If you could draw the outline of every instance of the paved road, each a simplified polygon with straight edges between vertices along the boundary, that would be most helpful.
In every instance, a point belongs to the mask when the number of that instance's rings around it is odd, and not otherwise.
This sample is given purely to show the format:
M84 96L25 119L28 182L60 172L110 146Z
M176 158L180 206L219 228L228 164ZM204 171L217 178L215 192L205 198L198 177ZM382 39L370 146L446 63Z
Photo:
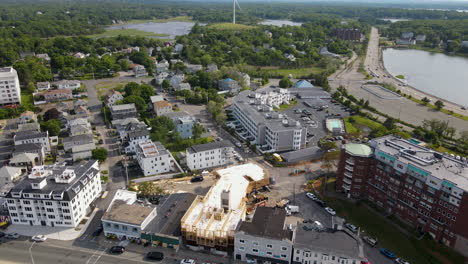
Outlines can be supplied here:
M409 123L417 125L421 125L423 120L428 119L448 120L450 126L454 127L459 131L463 131L468 129L468 122L451 116L429 108L414 102L406 98L402 98L395 100L382 99L372 94L361 88L364 80L363 75L357 72L360 63L359 59L350 67L343 71L339 71L330 77L330 86L335 89L342 85L347 88L348 92L352 94L357 98L362 98L369 101L371 106L375 107L382 112L386 113L395 118L401 117L400 119ZM374 81L396 83L395 79L382 77L384 75L383 68L380 64L380 51L378 45L379 37L377 29L373 28L371 32L365 64L366 69L370 68L374 71L376 70L381 77ZM412 88L411 91L404 91L414 96L418 92Z

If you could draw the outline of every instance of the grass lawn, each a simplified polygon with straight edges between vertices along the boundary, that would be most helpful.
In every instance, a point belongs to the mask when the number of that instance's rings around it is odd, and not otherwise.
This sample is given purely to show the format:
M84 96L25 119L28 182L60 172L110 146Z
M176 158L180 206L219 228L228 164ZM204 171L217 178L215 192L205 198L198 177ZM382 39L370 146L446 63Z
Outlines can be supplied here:
M345 123L346 132L352 134L359 133L360 131L361 130L356 127L350 122L349 123L349 118L346 118L344 119Z
M274 110L278 112L288 109L296 105L297 105L297 100L291 100L289 104L281 104L279 108L275 108Z
M262 67L262 71L263 70L271 74L271 76L282 77L288 77L290 73L294 78L305 78L312 74L318 74L323 73L324 69L320 67L311 66L311 67L304 68L288 69L279 69L272 67Z
M213 24L209 24L207 27L216 29L221 30L248 30L253 29L258 27L254 26L240 24L224 23L223 23L217 23Z
M406 78L402 75L397 75L395 77L400 79L404 79Z
M34 105L33 99L33 95L29 93L23 92L21 92L21 104L24 105Z
M96 88L98 96L100 97L103 95L107 94L108 91L106 90L113 89L118 89L116 90L123 88L128 82L125 81L121 82L114 82L110 81L108 82L101 82L103 83L96 84Z
M355 124L365 126L373 130L378 128L383 125L379 123L362 116L358 115L356 115L354 116L345 118L345 124L348 123L354 127L355 127ZM353 130L353 128L351 128L349 129ZM351 120L354 120L352 123ZM350 133L349 130L348 133ZM346 127L347 128L348 130L348 127Z
M175 22L194 22L191 17L187 16L178 16L174 17L165 19L153 19L141 20L143 19L130 20L118 25L125 25L132 24L145 23L152 22L156 23Z
M105 32L98 34L89 35L86 37L94 38L113 37L121 35L132 36L153 37L161 37L170 36L166 34L161 34L133 29L126 29L122 28L120 29L106 29Z
M441 109L440 112L442 112L446 114L451 115L455 117L459 118L463 120L468 121L468 116L462 115L463 114L454 113L446 109ZM406 97L407 98L413 101L423 105L425 104L420 100L412 97L411 98L407 97ZM437 109L438 108L434 105L428 103L428 104L424 105L433 109Z

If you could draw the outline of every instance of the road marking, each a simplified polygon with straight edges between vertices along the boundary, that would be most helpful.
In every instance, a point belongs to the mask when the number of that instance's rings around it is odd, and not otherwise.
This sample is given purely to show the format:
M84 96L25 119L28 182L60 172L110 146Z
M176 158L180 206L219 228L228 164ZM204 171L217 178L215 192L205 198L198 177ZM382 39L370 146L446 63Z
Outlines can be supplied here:
M31 259L32 264L35 264L34 259L32 253L32 248L36 242L34 241L29 248L29 252Z

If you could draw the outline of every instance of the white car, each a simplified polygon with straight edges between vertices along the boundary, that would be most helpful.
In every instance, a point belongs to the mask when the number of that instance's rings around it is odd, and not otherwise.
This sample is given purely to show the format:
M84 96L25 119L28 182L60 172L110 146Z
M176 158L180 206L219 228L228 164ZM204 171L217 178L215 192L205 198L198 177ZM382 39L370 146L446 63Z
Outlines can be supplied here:
M5 238L10 239L18 239L20 235L17 233L7 233L5 236Z
M32 241L38 242L42 242L46 241L47 237L44 235L38 235L34 236L30 239L32 239Z
M181 264L195 264L195 260L191 259L182 259L180 263Z
M307 192L306 195L307 197L315 201L316 199L317 201L317 198L313 193Z
M325 211L327 211L330 215L335 216L336 214L335 210L331 209L333 208L327 207L326 206Z
M400 258L396 258L395 261L395 263L400 264L411 264L405 260L404 260Z

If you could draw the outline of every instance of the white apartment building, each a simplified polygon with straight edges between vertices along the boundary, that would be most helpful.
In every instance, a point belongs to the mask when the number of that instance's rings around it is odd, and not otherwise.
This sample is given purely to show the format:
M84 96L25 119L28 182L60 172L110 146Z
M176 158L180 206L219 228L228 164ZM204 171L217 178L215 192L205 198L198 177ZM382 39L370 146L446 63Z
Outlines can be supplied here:
M145 176L155 175L170 172L172 167L172 157L170 154L160 142L144 141L146 142L139 142L136 148L136 158L139 164L144 175Z
M187 167L191 170L200 170L206 168L221 166L230 164L232 163L234 146L228 141L224 140L197 145L187 148L186 153Z
M76 227L90 211L90 205L101 193L101 187L99 166L97 160L90 160L86 164L71 167L67 167L59 164L40 166L34 167L31 173L27 177L16 184L9 192L6 197L9 213L13 224L18 224L36 226L46 226L53 227L57 226L68 227Z
M282 208L262 207L257 207L254 215L251 221L243 221L236 232L234 243L234 257L236 260L249 261L256 261L257 263L290 264L291 260L292 251L295 232L286 228L285 220L286 218L286 212Z
M146 142L150 140L149 133L150 132L146 129L138 129L140 130L131 131L127 133L127 141L125 146L124 144L125 149L125 153L130 154L136 153L136 151L138 144L142 142Z
M17 73L15 69L11 67L0 68L0 106L15 104L21 104L21 97L20 86L18 77Z
M44 149L45 152L48 153L51 151L50 141L48 133L48 131L43 132L27 131L21 131L17 132L13 139L14 141L15 146L25 144L32 143L36 143L41 144Z

